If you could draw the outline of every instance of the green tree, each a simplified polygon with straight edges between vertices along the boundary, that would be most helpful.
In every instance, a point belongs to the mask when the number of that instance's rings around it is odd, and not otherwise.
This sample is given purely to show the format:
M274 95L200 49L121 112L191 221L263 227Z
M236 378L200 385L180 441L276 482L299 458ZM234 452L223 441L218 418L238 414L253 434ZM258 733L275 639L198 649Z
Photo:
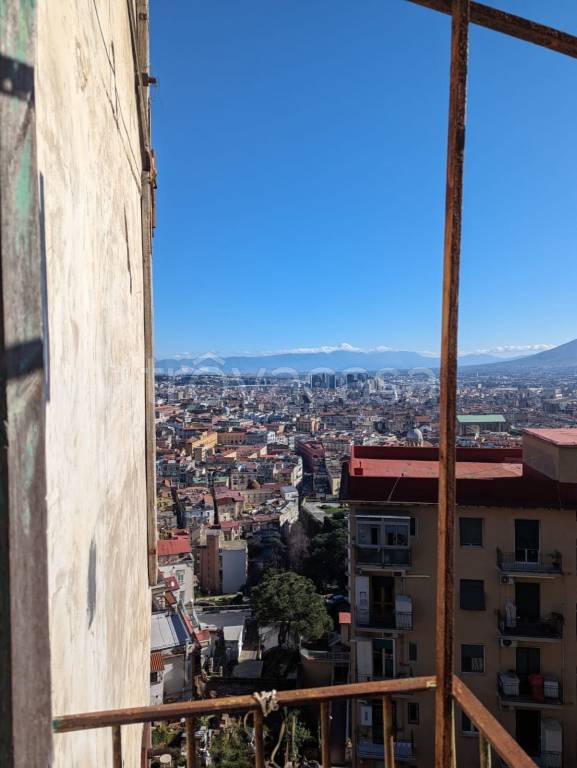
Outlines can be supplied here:
M254 764L254 753L249 743L248 738L239 725L234 726L223 729L214 734L211 741L209 750L212 763L216 768L253 768Z
M305 577L292 572L270 572L265 574L260 584L252 590L252 606L256 617L260 625L276 625L279 630L279 645L284 648L288 643L292 631L312 640L318 639L332 629L332 623L325 607L323 599L316 591L314 583Z
M346 569L348 540L347 523L346 518L342 515L335 514L332 518L325 518L323 531L315 535L310 541L307 558L304 564L304 573L313 580L317 587L322 590L334 587L341 590L345 590L347 583Z

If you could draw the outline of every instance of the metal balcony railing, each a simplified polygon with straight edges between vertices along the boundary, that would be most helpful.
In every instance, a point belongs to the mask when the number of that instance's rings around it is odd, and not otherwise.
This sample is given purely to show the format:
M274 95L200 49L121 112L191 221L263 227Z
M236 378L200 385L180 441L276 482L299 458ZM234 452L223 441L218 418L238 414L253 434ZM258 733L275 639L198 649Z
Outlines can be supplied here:
M357 616L357 627L369 629L381 629L403 631L411 631L413 628L413 612L393 611L385 614L370 612L368 617L362 619Z
M187 768L197 768L200 764L194 735L197 729L197 719L202 716L224 714L253 714L252 741L256 768L265 768L266 762L264 734L264 721L269 711L274 708L319 705L320 733L322 768L330 768L330 722L329 707L331 701L382 698L383 714L383 741L382 750L385 768L394 768L396 760L401 760L406 748L405 738L396 740L394 735L392 695L412 692L434 690L436 686L436 677L430 676L270 693L268 708L262 704L262 696L241 696L96 712L58 717L53 722L54 733L61 734L83 730L102 728L111 728L111 763L113 768L122 768L122 726L131 724L173 721L184 718L186 735L185 744ZM481 765L486 766L491 750L511 768L536 768L535 763L530 759L513 738L464 684L458 677L452 676L452 698L473 722L479 731Z
M531 675L513 675L497 675L499 696L502 701L512 705L538 705L542 707L551 706L561 706L563 702L563 690L561 682L555 677L550 675L543 676L540 684L531 679Z
M548 640L558 640L562 639L563 633L563 616L558 613L553 613L548 616L529 619L517 616L513 617L504 612L498 612L498 627L500 632L503 637L519 638L540 638Z
M412 562L411 549L407 547L358 546L356 546L356 561L358 565L368 565L385 568L403 568L410 567Z
M497 551L497 563L501 572L506 573L529 573L562 574L562 557L560 553L556 552L549 554L543 554L538 550L518 549L513 552L504 552L498 548Z
M415 759L415 743L413 738L407 738L403 736L395 736L394 745L394 754L396 763ZM359 757L379 759L382 760L384 755L384 744L374 742L369 739L360 737L357 741L357 753Z

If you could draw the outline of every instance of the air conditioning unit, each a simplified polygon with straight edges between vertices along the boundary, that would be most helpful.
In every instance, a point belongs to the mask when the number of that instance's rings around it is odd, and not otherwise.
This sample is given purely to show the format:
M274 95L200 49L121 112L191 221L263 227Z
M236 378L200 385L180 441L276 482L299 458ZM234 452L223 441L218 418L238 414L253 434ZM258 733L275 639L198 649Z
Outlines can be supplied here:
M517 646L517 640L515 640L508 638L500 638L500 646L504 648L516 648Z
M501 576L500 578L501 584L512 584L515 582L514 581L513 577L507 576Z

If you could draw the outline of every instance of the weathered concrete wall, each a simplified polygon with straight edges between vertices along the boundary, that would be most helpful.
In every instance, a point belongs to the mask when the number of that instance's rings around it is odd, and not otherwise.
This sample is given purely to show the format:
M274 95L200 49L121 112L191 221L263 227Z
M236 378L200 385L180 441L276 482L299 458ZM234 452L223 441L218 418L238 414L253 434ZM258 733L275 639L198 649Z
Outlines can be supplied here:
M47 410L47 477L52 707L55 715L147 704L149 699L149 597L147 575L143 293L142 242L140 196L141 163L135 83L127 0L102 3L89 0L38 0L37 91L38 165L43 187L47 275L50 394ZM54 765L69 768L111 765L111 735L105 730L55 736ZM123 729L125 768L140 765L141 729Z

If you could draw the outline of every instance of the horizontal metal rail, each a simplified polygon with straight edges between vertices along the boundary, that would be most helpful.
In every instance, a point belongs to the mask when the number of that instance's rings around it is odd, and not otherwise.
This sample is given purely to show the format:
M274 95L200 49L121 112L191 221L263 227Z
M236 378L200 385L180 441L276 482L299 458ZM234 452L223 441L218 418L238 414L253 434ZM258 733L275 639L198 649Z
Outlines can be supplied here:
M517 16L477 2L470 2L470 22L475 24L560 53L577 59L577 37L548 26ZM450 15L452 11L452 0L407 0L415 4Z
M59 733L129 724L172 720L189 717L196 717L223 712L244 712L261 708L252 695L244 695L223 698L112 710L57 717L53 721L53 731ZM279 706L286 707L307 705L336 700L373 697L434 689L436 685L435 676L418 677L314 688L278 692L276 696Z
M53 722L53 731L59 734L75 731L108 727L112 728L112 764L114 768L121 766L122 750L121 725L185 719L187 767L194 768L198 765L194 735L199 716L235 712L253 712L254 718L255 768L265 768L264 733L264 714L256 697L247 695L198 701L96 712L58 717ZM395 762L411 755L407 740L394 738L391 695L436 689L435 676L416 677L282 692L275 694L279 707L320 705L322 768L330 767L329 732L330 724L329 703L334 700L381 698L383 707L383 752L386 768L394 768ZM457 677L452 677L452 694L454 699L480 732L481 755L487 757L492 749L511 768L536 768L535 764L497 720Z

